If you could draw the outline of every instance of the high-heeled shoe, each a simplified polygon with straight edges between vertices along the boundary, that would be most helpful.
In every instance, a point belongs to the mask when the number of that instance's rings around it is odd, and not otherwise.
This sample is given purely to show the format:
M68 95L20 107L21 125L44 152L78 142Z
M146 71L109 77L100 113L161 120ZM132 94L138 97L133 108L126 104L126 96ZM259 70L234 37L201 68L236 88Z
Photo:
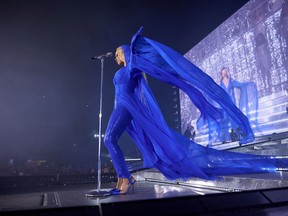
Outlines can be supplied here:
M121 184L122 186L123 178L118 178L117 182L116 187L110 190L109 192L112 193L110 192L115 191L120 190Z
M108 192L111 194L115 191L119 191L119 189L115 188L112 189Z
M136 179L132 176L130 177L131 181L132 186L136 181Z
M131 187L133 191L134 189L134 185L136 181L134 178L135 177L132 177L128 178L128 185L127 183L124 187L123 184L124 181L123 180L122 185L121 184L120 190L115 190L111 191L111 195L122 195L127 194Z

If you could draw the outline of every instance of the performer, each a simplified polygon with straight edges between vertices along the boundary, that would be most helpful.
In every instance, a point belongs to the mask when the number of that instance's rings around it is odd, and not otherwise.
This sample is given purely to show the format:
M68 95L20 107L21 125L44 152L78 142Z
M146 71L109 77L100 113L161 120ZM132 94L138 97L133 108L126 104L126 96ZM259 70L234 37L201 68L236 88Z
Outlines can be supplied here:
M191 124L190 122L187 126L186 130L185 130L183 135L191 140L195 141L194 140L196 135L195 129Z
M233 102L247 117L255 126L257 126L258 110L258 93L256 84L253 82L241 82L237 81L232 78L229 70L227 67L223 67L220 72L220 85L226 92L229 96ZM238 126L224 113L223 119L221 122L219 137L219 141L225 141L230 140L230 136L229 132L232 128L235 131ZM238 101L236 100L235 91L237 88L239 91L239 96Z
M256 25L254 29L255 38L254 43L255 41L255 47L254 49L257 71L260 75L261 82L264 88L263 91L262 96L266 96L272 94L272 83L271 70L273 66L272 63L271 54L268 41L267 34L267 29L264 18L264 12L260 10L260 8L256 10L255 11L256 15L255 19Z
M201 112L199 123L208 123L211 127L217 125L222 116L221 110L211 105L205 97L209 97L216 101L239 126L246 136L240 142L245 143L255 140L247 118L234 104L225 91L206 74L174 50L164 45L145 37L141 36L142 28L133 36L130 46L120 46L116 51L116 62L124 66L114 75L115 95L115 104L107 128L104 141L110 153L118 178L117 186L110 194L126 194L135 182L129 172L122 152L117 142L125 129L135 142L142 154L145 168L157 168L167 179L184 179L194 177L209 179L215 179L219 175L262 172L275 172L277 167L287 166L287 160L279 160L270 156L261 156L221 151L204 147L192 141L168 127L153 95L143 75L144 72L160 80L179 87L186 93Z

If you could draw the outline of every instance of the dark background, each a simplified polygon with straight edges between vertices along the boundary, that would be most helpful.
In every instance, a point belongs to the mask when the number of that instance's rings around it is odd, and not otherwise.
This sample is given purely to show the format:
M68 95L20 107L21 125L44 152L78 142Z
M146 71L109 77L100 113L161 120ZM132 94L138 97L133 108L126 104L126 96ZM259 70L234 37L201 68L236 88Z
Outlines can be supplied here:
M225 20L245 4L248 0L180 0L172 2L164 0L124 0L120 1L76 0L0 0L0 127L1 163L8 164L9 158L15 161L38 160L52 161L56 164L69 164L80 167L97 167L97 154L98 142L94 135L98 130L99 99L100 81L100 61L91 61L89 57L109 52L113 52L117 46L130 43L131 38L140 26L144 26L144 35L167 45L184 54L200 41ZM113 57L105 60L103 99L103 130L105 130L113 105L114 95L113 76L118 67L115 63ZM172 103L171 88L150 78L149 82L169 125L173 126ZM139 156L128 137L124 136L120 144L126 156ZM107 158L107 150L103 146L103 157Z

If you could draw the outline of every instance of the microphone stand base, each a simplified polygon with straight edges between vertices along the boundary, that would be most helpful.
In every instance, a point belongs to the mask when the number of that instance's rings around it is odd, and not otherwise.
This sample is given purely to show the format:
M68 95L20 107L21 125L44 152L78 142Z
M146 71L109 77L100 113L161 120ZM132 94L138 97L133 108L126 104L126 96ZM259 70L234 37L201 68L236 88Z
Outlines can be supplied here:
M112 194L108 191L94 190L92 191L91 191L85 194L86 197L107 197L111 195Z

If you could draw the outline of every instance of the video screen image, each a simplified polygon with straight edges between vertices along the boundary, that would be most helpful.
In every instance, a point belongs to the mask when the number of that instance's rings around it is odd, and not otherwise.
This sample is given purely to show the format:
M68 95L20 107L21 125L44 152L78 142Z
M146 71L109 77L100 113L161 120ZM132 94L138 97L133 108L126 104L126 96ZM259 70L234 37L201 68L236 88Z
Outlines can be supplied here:
M210 76L212 77L214 81L227 91L232 100L236 105L248 118L256 137L274 133L284 132L288 130L288 33L288 0L251 0L218 27L194 47L187 52L184 56ZM180 99L181 131L183 135L185 131L191 125L195 132L195 142L203 145L207 145L208 141L207 129L203 128L197 128L196 123L199 113L198 109L191 103L189 98L184 92L180 90L179 95ZM217 134L213 142L229 142L234 140L230 136ZM246 102L242 102L242 95L243 91L242 86L247 86ZM229 131L238 129L229 124ZM246 103L245 107L242 103Z

